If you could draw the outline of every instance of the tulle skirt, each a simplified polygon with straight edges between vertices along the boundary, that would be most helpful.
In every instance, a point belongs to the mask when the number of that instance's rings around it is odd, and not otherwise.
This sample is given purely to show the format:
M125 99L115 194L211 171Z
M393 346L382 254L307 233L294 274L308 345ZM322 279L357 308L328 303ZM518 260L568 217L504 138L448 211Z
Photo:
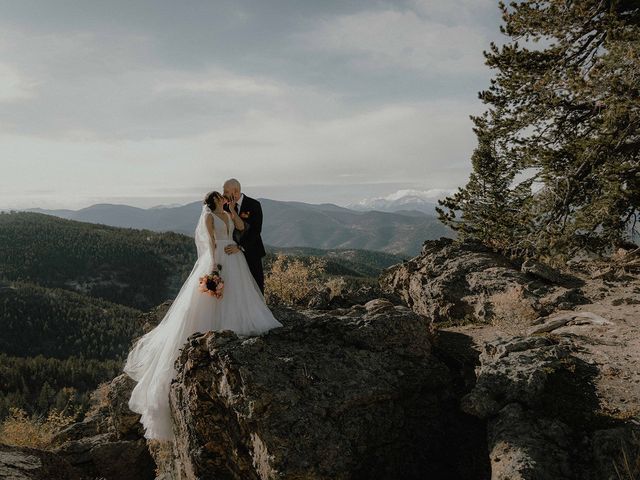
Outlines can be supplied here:
M169 403L169 386L176 373L174 363L187 338L193 333L214 330L231 330L242 337L260 335L274 328L282 326L266 305L262 294L249 269L243 253L226 254L223 248L233 240L218 240L214 259L208 251L199 258L172 304L160 323L152 330L138 339L130 351L123 371L137 383L132 391L128 404L131 410L141 415L140 421L145 429L144 438L170 440L174 438ZM225 285L222 299L218 299L198 291L200 277L211 272L215 265L221 265L220 273Z

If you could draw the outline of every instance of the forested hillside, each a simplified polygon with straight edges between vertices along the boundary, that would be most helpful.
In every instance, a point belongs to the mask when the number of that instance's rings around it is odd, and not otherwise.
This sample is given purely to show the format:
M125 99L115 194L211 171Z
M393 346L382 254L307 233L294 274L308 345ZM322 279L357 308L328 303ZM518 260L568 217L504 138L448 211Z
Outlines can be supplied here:
M52 407L82 411L88 406L87 395L101 382L114 377L121 369L132 340L143 332L137 319L142 312L174 296L191 269L196 255L193 239L176 233L161 233L78 222L32 212L0 213L0 363L0 418L6 417L10 406L23 408L30 413L45 414Z
M0 353L19 356L32 356L41 355L62 359L73 356L102 360L120 358L126 355L132 338L141 333L136 321L141 311L128 307L60 289L45 288L31 283L15 282L10 287L0 290Z
M9 411L9 407L23 407L27 412L45 415L52 406L69 414L75 411L82 413L88 408L88 397L98 384L114 377L120 372L122 363L119 359L109 360L88 359L76 356L60 359L47 357L40 355L34 357L12 356L0 352L0 419L5 418Z
M31 212L0 213L0 279L26 281L49 287L55 287L85 293L90 296L100 298L139 309L149 309L175 294L193 265L196 257L195 247L191 238L171 232L161 233L144 230L127 229L73 221Z

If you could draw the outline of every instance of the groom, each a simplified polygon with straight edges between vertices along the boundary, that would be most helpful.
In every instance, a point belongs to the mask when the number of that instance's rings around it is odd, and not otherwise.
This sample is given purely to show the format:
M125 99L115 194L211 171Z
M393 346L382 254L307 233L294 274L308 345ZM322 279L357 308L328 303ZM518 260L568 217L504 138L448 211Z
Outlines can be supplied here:
M254 278L262 293L264 294L264 277L262 259L266 254L261 237L261 233L263 216L260 202L241 193L241 185L237 179L233 178L225 182L223 188L223 195L228 199L235 202L236 211L245 223L244 231L234 230L233 234L233 238L237 245L232 244L225 247L226 254L234 254L240 251L244 252L245 257L249 268ZM229 206L225 204L224 209L229 211Z

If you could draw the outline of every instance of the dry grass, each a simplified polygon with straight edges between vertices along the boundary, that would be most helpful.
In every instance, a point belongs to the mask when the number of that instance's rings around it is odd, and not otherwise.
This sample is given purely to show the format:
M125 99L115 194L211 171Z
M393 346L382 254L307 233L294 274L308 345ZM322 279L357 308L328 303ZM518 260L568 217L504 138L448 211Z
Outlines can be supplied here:
M523 287L519 285L510 288L502 292L493 294L489 298L493 308L493 312L492 325L506 333L513 335L523 335L538 316L530 301L524 295Z
M623 445L617 460L614 461L614 466L618 479L623 480L640 480L640 436L633 431L633 436L631 448L632 451Z
M51 445L52 436L63 428L75 422L76 415L68 415L56 409L51 409L45 418L38 417L34 415L28 416L23 409L12 407L9 414L0 425L0 438L2 442L9 445L22 446L44 449Z
M110 388L110 381L106 381L99 384L94 391L91 392L90 397L90 405L85 415L86 417L90 417L98 413L108 407L108 395Z
M330 299L332 299L339 296L345 292L347 287L347 283L343 277L336 277L332 278L325 283L325 286L330 289Z
M177 460L173 450L173 441L152 439L148 439L147 443L150 453L156 464L155 473L156 477L160 477L166 474L169 475L172 470L174 464Z
M289 305L296 305L320 286L320 278L323 272L324 262L319 259L312 260L310 264L306 264L299 259L288 257L282 254L278 254L275 259L272 265L271 270L265 279L265 297L268 303L275 304L281 303Z

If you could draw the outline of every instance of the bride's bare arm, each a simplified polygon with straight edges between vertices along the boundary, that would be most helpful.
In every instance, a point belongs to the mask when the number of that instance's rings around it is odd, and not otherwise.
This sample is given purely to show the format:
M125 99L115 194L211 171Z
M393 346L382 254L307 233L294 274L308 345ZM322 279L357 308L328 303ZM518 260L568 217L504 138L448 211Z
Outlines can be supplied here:
M234 208L229 208L229 212L234 223L236 229L240 231L242 231L245 229L245 225L243 220L239 216L236 212Z
M212 215L207 215L205 219L205 221L206 227L209 233L209 237L211 242L211 252L215 252L216 244L214 225L213 222L214 222L213 217Z

